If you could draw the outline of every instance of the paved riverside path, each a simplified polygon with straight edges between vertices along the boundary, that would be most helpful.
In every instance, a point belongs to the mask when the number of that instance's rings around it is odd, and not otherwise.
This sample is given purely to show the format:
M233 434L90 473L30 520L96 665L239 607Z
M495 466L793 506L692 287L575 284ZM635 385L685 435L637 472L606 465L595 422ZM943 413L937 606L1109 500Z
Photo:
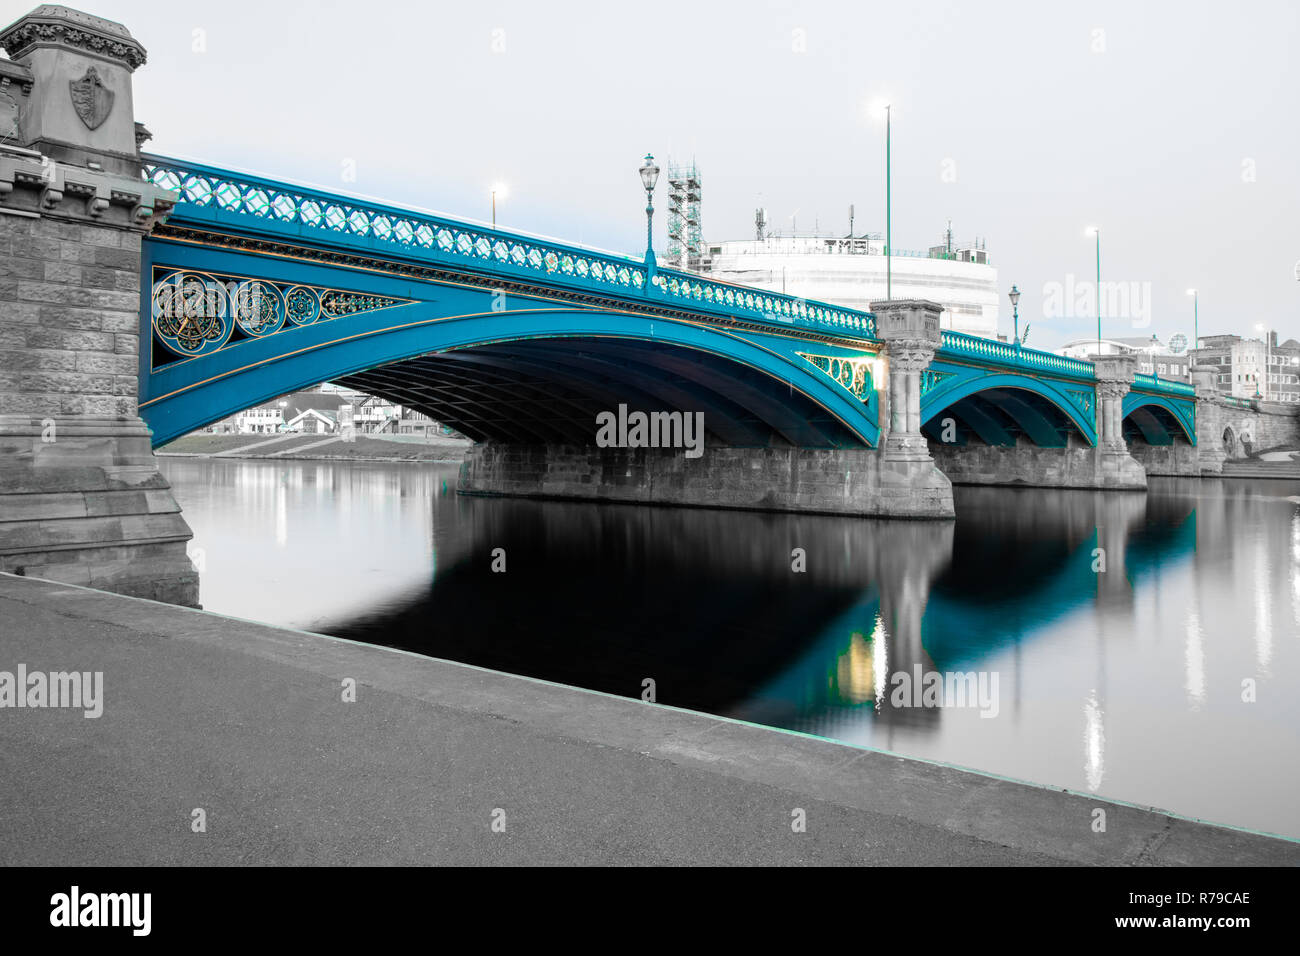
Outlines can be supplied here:
M398 652L50 582L0 574L0 671L103 671L104 711L96 720L70 710L0 708L0 864L380 864L815 863L838 864L1298 864L1300 845L899 757ZM1091 833L1091 811L1107 806L1107 833ZM357 680L357 702L341 702L341 681ZM193 809L206 811L207 832L190 832ZM807 813L807 833L793 833L792 809ZM505 832L490 829L497 808L504 812Z

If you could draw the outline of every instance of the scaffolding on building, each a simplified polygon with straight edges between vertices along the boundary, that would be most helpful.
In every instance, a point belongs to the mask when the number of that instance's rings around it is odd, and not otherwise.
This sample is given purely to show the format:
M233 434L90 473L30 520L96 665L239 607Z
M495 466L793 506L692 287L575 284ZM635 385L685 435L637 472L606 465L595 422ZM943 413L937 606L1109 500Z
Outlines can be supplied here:
M697 271L701 266L703 250L701 218L701 180L699 171L693 161L688 165L675 165L670 162L668 172L669 192L667 264L688 271Z

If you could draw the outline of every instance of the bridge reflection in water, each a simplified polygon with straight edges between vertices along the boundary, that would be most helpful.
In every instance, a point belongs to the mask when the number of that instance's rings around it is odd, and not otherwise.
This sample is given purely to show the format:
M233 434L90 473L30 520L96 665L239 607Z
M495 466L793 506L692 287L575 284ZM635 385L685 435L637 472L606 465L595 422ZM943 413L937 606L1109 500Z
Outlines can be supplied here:
M652 679L657 701L1300 837L1300 815L1290 797L1300 783L1295 757L1300 716L1300 520L1295 483L1158 479L1147 494L958 487L956 523L900 522L795 515L467 498L453 494L455 470L366 464L167 461L165 467L207 553L204 583L208 608L635 698ZM898 676L932 671L996 675L996 716L983 717L978 706L902 707L891 692ZM791 572L794 548L806 550L806 573ZM1256 681L1256 702L1242 701L1245 679ZM491 571L497 548L505 550L506 573ZM1107 571L1093 572L1101 549Z

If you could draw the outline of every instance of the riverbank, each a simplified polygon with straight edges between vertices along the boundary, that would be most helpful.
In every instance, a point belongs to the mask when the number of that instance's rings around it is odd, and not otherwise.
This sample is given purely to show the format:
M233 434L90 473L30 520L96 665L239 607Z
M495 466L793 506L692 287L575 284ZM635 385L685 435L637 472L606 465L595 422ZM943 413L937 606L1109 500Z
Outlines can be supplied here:
M29 578L0 574L0 670L103 672L103 715L89 719L67 708L10 710L0 722L0 864L580 864L613 863L1297 865L1300 844L879 752L366 645ZM1098 808L1105 810L1105 833L1093 830Z
M158 448L156 454L163 457L202 457L256 459L341 460L390 462L458 462L462 460L471 443L464 439L445 437L385 436L355 435L350 437L292 434L269 435L193 433Z

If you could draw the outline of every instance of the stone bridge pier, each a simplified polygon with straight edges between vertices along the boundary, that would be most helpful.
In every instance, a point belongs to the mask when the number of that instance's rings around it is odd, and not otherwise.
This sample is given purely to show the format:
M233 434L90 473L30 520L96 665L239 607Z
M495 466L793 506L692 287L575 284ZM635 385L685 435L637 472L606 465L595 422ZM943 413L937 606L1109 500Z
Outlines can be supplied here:
M880 403L886 423L881 466L882 479L880 494L917 502L936 516L954 516L951 480L935 465L922 429L921 401L923 372L928 368L941 341L940 304L923 300L887 300L871 303L877 322L877 336L882 343L886 366L886 393Z
M878 448L706 445L698 459L684 458L680 449L513 444L505 442L484 442L474 445L462 466L458 491L472 495L550 498L883 517L948 519L954 516L951 482L935 465L921 430L921 376L940 342L939 304L898 300L873 304L885 365L885 388L877 392L885 423Z
M1124 436L1123 423L1124 419L1123 402L1134 381L1137 359L1130 354L1095 357L1097 405L1097 428L1098 440L1094 456L1096 487L1118 489L1145 489L1147 485L1147 473L1142 464L1133 457Z
M0 64L0 240L0 570L187 605L198 604L198 576L185 551L191 533L152 454L149 429L137 414L141 240L171 207L176 195L143 182L137 144L146 135L133 119L131 73L145 61L145 51L120 24L48 4L0 31L0 44L11 57Z
M1224 450L1219 419L1216 413L1220 398L1216 383L1216 371L1200 366L1193 366L1191 372L1192 381L1196 391L1196 418L1198 474L1221 474L1227 456Z

